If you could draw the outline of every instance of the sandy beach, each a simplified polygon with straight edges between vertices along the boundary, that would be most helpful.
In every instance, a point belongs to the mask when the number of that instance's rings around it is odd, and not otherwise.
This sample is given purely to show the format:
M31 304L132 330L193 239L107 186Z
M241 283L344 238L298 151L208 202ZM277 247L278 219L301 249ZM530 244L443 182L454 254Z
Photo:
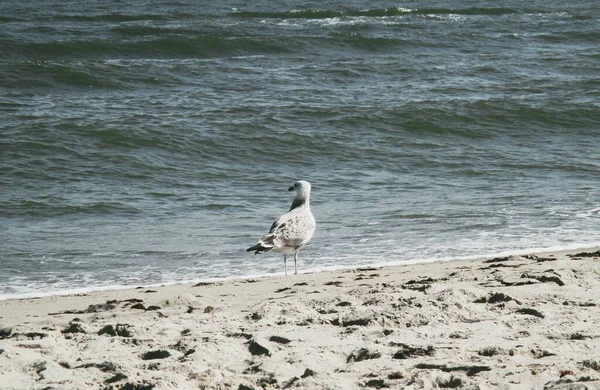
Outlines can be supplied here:
M288 276L98 292L76 295L0 301L0 389L353 389L388 388L571 389L600 388L600 254L599 250L552 253L388 267L364 268Z

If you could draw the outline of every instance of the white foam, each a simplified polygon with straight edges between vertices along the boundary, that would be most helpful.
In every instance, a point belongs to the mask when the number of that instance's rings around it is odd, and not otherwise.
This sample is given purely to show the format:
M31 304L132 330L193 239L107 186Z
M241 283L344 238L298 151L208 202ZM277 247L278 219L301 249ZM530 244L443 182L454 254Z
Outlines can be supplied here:
M585 210L577 213L574 215L578 218L589 218L600 217L600 207L596 208L594 208L590 210Z
M499 257L516 256L537 253L573 251L582 251L595 250L600 247L597 243L574 243L574 244L511 250L489 253L476 254L465 256L446 256L408 259L376 262L355 263L355 258L348 258L353 264L318 266L300 270L299 274L305 274L347 270L368 267L389 267L440 262L468 260L474 260ZM111 285L50 291L18 293L12 294L0 294L0 301L12 299L25 299L83 294L106 291L130 290L140 287L147 288L202 283L209 283L283 276L285 272L267 272L225 277L199 278L146 284L142 283L137 283L133 285ZM328 259L332 262L342 263L342 258Z

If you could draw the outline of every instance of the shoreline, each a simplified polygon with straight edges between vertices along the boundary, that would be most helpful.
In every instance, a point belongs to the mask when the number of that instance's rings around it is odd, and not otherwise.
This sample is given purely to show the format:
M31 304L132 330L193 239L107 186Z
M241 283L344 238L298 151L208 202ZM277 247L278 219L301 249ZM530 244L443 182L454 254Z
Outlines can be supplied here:
M313 388L344 389L456 387L557 389L579 384L600 389L600 246L584 250L576 250L386 266L366 266L288 276L272 276L91 292L78 294L0 300L0 389L59 388L237 389ZM581 252L590 254L584 257L573 256Z
M380 263L345 266L316 267L305 270L300 269L299 274L303 275L320 273L337 272L367 267L373 267L382 268L435 263L443 263L459 261L477 261L495 257L520 256L534 254L539 255L581 252L592 252L600 250L600 246L591 244L575 244L566 246L556 246L545 248L535 248L506 251L484 255L473 255L461 257L419 258L413 260L395 261ZM0 294L0 302L10 300L33 299L45 298L55 296L66 296L111 291L133 290L137 288L156 288L201 283L210 283L274 277L284 277L284 272L267 274L256 274L245 276L235 276L216 278L198 278L186 280L168 282L132 285L112 285L66 290L46 291L38 293L34 292L11 294Z

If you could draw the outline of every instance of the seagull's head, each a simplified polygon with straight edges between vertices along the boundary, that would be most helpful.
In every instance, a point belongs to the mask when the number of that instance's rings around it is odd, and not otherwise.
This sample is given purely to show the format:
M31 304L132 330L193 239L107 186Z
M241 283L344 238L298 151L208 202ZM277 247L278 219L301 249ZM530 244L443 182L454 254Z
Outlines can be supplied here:
M294 183L288 190L291 191L295 191L296 193L296 198L301 198L308 199L310 194L311 188L311 184L306 181L302 180Z

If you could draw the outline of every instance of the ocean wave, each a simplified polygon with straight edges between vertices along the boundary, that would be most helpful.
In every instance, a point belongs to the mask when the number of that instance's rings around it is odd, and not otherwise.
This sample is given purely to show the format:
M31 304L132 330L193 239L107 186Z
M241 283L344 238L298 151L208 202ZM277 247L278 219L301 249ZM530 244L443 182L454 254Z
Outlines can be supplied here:
M290 51L287 47L269 38L233 36L214 34L207 34L192 37L178 36L161 37L154 39L129 41L115 40L88 39L65 41L39 42L17 42L4 39L0 41L0 53L8 58L32 58L37 60L71 58L145 58L176 58L190 56L204 58L220 56L233 56L270 53L284 53Z
M6 201L0 202L0 213L6 217L28 216L47 217L52 217L72 215L125 215L137 214L142 211L127 204L116 202L97 202L77 205L61 203L61 199L53 201L49 200L45 201L39 200L21 200L19 201Z
M163 13L120 13L116 12L110 13L97 13L93 14L73 12L69 13L47 12L49 13L37 12L22 12L19 16L13 15L0 15L0 23L28 22L45 23L43 22L56 23L68 22L79 23L116 23L139 22L155 22L175 20L189 19L195 16L190 14L177 12Z
M92 59L84 61L71 59L55 59L53 60L39 60L35 61L27 60L16 62L11 66L6 68L6 72L0 72L0 84L7 88L22 91L30 89L59 88L63 87L74 88L123 89L136 88L142 85L152 87L177 82L180 78L169 73L152 76L147 73L140 72L140 68L148 69L148 62L144 63L134 60L110 60Z
M167 14L146 14L142 13L138 14L110 13L104 14L103 12L95 15L77 14L62 14L34 17L33 20L38 21L69 22L107 22L116 23L142 21L163 21L173 19L180 19L186 15L180 14L171 15Z
M17 17L4 15L0 15L0 23L6 23L21 22L26 20L28 19Z
M348 17L388 17L408 15L412 14L421 15L447 15L451 14L462 15L498 15L517 14L522 11L512 8L495 7L443 8L420 8L410 9L398 7L398 8L367 9L359 10L344 10L346 11L313 9L305 10L295 10L275 12L257 11L249 11L239 10L232 12L232 15L243 18L265 18L288 19L318 19Z
M37 88L52 87L60 85L67 85L75 87L110 87L116 85L108 79L104 79L95 74L94 69L87 69L79 64L60 63L45 61L25 61L10 70L2 76L0 78L5 86L11 88L29 88L33 87Z
M566 40L575 40L579 42L583 42L588 41L595 44L600 40L600 31L582 31L569 30L565 31L558 31L550 33L531 33L530 36L535 39L542 41L551 42L563 42Z
M578 218L600 218L600 207L599 207L588 210L583 210L577 213L576 216Z
M138 23L134 24L120 24L110 29L113 32L126 36L134 37L139 36L162 36L170 34L173 35L187 35L198 34L200 31L178 27L164 27L154 26Z

